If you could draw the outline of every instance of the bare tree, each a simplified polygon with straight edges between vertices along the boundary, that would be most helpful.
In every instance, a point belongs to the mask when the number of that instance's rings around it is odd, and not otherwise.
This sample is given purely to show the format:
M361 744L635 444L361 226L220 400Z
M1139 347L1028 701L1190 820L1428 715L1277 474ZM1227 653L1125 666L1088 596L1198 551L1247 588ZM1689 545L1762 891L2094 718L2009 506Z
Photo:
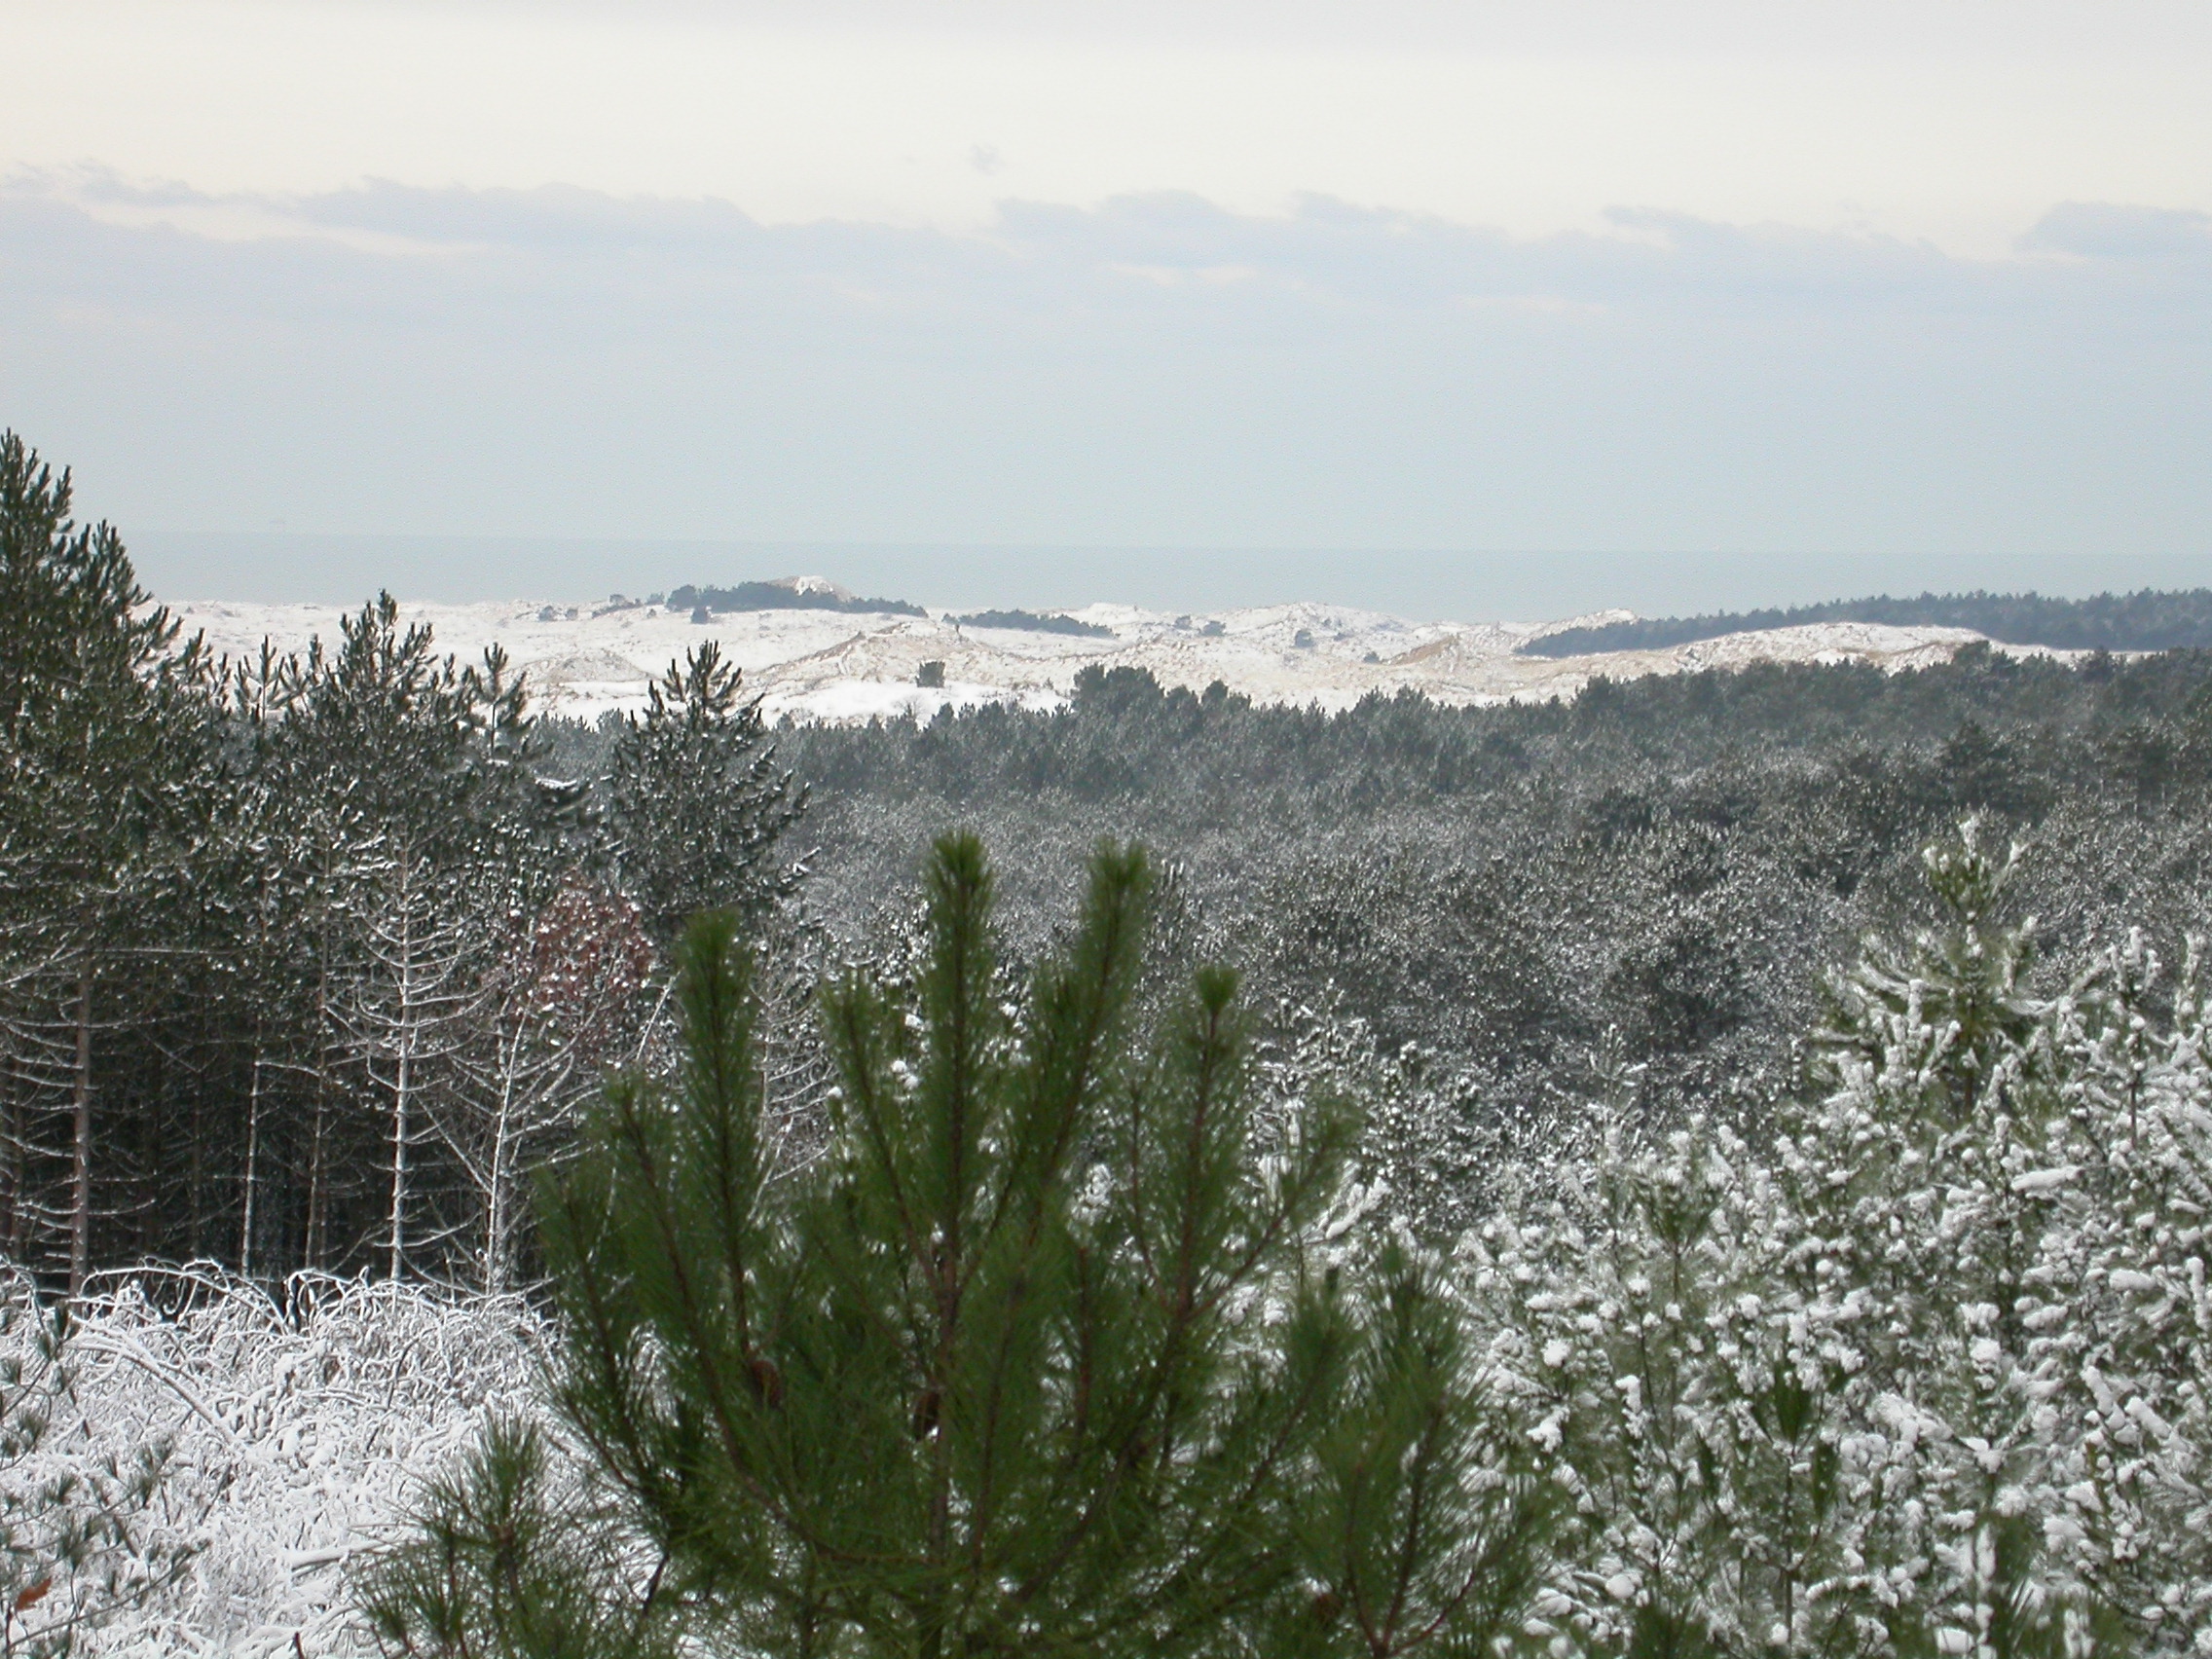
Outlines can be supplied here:
M456 1053L456 1087L431 1104L436 1128L472 1188L481 1209L480 1283L498 1294L513 1284L525 1184L539 1167L566 1152L584 1103L596 1094L606 1069L625 1059L646 1012L641 1005L653 972L653 954L634 903L572 876L526 928L517 930L486 979L466 1045Z

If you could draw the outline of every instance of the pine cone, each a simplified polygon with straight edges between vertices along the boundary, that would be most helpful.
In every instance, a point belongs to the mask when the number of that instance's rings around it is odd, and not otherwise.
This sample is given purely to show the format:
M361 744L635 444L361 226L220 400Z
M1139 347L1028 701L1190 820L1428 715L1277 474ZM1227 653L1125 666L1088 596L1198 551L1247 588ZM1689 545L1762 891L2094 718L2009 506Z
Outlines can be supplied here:
M780 1370L771 1359L755 1352L748 1360L748 1373L756 1399L771 1409L780 1409L785 1395L785 1382Z
M916 1402L911 1420L911 1434L917 1440L927 1439L938 1430L940 1419L941 1404L940 1390L933 1386L924 1390Z

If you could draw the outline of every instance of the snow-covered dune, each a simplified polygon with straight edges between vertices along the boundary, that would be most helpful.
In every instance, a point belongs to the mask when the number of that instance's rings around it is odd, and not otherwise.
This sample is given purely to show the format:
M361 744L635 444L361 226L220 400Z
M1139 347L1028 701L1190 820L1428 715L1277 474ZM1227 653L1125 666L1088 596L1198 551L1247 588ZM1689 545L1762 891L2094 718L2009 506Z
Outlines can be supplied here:
M1963 629L1839 623L1734 635L1671 647L1563 658L1518 655L1521 643L1559 628L1622 619L1620 610L1544 623L1416 623L1370 611L1309 603L1182 616L1101 604L1070 614L1112 631L1110 637L1013 628L961 627L949 618L801 608L724 612L695 624L689 611L639 605L613 608L536 600L470 605L402 604L405 619L429 624L439 646L470 662L496 643L527 673L539 708L584 718L643 704L649 681L707 639L742 668L769 717L848 722L1001 701L1050 707L1065 698L1085 666L1148 668L1163 684L1200 689L1217 681L1259 701L1345 708L1371 692L1412 689L1451 704L1569 697L1597 674L1618 679L1770 662L1866 662L1892 669L1940 662L1979 636ZM282 651L304 647L316 634L335 645L344 609L332 607L185 600L171 608L218 653L252 655L266 639ZM919 684L928 663L941 664L942 685Z

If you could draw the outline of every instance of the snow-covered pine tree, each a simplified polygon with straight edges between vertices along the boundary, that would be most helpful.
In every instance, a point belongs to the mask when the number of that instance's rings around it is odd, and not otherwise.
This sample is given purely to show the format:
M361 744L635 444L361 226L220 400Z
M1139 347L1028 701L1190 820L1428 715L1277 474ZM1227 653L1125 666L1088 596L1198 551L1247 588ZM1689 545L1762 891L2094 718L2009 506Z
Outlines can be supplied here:
M741 672L720 659L719 645L710 640L650 687L645 712L626 719L614 747L607 792L613 859L620 887L640 905L649 935L666 946L692 916L712 909L729 909L755 920L790 890L797 871L775 863L776 844L804 805L788 773L780 772L756 700L743 700Z
M745 920L756 949L755 992L763 1006L758 1051L777 1116L817 1128L833 1071L812 1015L819 965L829 955L823 938L794 902L805 864L790 857L784 840L804 810L805 793L780 766L756 699L744 696L742 675L710 640L649 687L645 711L619 718L603 788L605 853L615 888L639 907L644 927L660 953L664 990L675 941L691 917L709 910L729 910ZM647 1034L649 1063L668 1062L666 1022L658 1020Z
M2212 1232L2212 1044L2194 945L2163 1018L2160 962L2137 929L2057 1001L2050 1023L2060 1061L2075 1177L2061 1184L2056 1211L2041 1241L2024 1317L2053 1455L2038 1506L2053 1565L2071 1596L2077 1648L2093 1637L2108 1650L2157 1654L2201 1652L2212 1640L2212 1301L2204 1268Z
M2037 1251L2077 1167L2070 1156L2044 1006L2027 993L2035 922L2005 923L2004 903L2020 852L1993 856L1969 819L1955 843L1930 848L1924 861L1940 920L1904 950L1871 946L1858 968L1839 977L1816 1074L1827 1090L1805 1108L1778 1149L1778 1171L1795 1226L1785 1285L1811 1323L1825 1329L1842 1452L1884 1472L1862 1550L1874 1595L1862 1600L1863 1618L1900 1647L1932 1635L1939 1649L1998 1659L2052 1651L2065 1641L2065 1598L2055 1595L2034 1496L2046 1481L2051 1448L2030 1327Z
M183 785L200 762L209 729L207 686L197 644L176 651L177 624L142 588L114 528L74 523L69 474L56 477L14 431L0 432L0 1028L5 1028L9 1183L5 1243L18 1255L59 1241L72 1293L91 1268L95 1201L97 1051L107 1021L103 999L128 994L131 976L113 973L117 963L157 942L137 931L153 894L172 887L196 804Z
M547 1197L548 1242L568 1333L559 1401L568 1431L592 1452L598 1482L576 1493L537 1477L513 1435L494 1437L375 1576L369 1605L387 1642L413 1653L540 1651L511 1584L539 1583L538 1608L589 1606L563 1585L626 1597L627 1618L563 1617L564 1652L631 1652L682 1636L731 1650L805 1656L1074 1653L1385 1655L1482 1652L1511 1626L1537 1549L1537 1502L1514 1463L1430 1265L1326 1243L1322 1222L1348 1140L1343 1111L1317 1107L1276 1145L1258 1144L1234 976L1205 970L1153 1030L1131 1029L1151 866L1140 852L1099 852L1080 927L1024 993L998 967L989 873L976 839L940 841L930 874L929 947L917 981L902 988L857 973L827 992L823 1013L842 1075L825 1154L778 1176L755 1054L749 959L726 913L696 923L682 947L682 1068L672 1092L640 1081L609 1089L587 1156ZM513 1510L535 1491L563 1523Z
M1645 1146L1615 1123L1580 1190L1510 1204L1468 1241L1479 1299L1492 1309L1493 1359L1518 1392L1571 1506L1539 1608L1540 1633L1590 1655L1817 1654L1864 1650L1856 1597L1868 1512L1880 1495L1839 1455L1837 1411L1825 1331L1788 1292L1788 1217L1759 1157L1727 1127L1699 1122Z
M449 1168L425 1170L417 1155L438 1151L437 1113L459 1110L460 1058L490 1018L501 950L563 879L557 799L548 799L532 778L525 690L496 651L478 671L437 655L427 626L400 627L397 604L386 594L344 622L335 651L317 642L281 669L280 715L260 726L252 766L284 804L287 854L297 859L303 937L313 941L315 1029L309 1041L312 1099L305 1154L303 1258L313 1267L370 1243L387 1272L405 1272L416 1236L440 1242L473 1227L443 1189L469 1184ZM341 1170L362 1160L344 1151L370 1124L384 1152L374 1224L360 1212L334 1253L328 1228L344 1198Z
M2061 1349L2088 1295L2113 1282L2111 1255L2137 1200L2098 1197L2085 1177L2096 1140L2118 1145L2119 1106L2089 1109L2061 1013L2024 987L2034 924L2006 925L2001 914L2014 861L1991 857L1973 825L1925 861L1939 923L1903 948L1872 941L1858 968L1837 977L1809 1098L1785 1108L1769 1150L1700 1123L1652 1147L1616 1132L1583 1191L1511 1210L1485 1229L1474 1258L1501 1366L1518 1380L1577 1502L1541 1617L1568 1647L1595 1653L1979 1654L1995 1659L2080 1649L2109 1628L2112 1598L2087 1583L2077 1542L2098 1530L2072 1511L2098 1508L2061 1407L2070 1385ZM2139 1061L2118 1038L2107 1075L2136 1077ZM2157 1527L2106 1528L2140 1544ZM2081 1244L2102 1226L2106 1257Z

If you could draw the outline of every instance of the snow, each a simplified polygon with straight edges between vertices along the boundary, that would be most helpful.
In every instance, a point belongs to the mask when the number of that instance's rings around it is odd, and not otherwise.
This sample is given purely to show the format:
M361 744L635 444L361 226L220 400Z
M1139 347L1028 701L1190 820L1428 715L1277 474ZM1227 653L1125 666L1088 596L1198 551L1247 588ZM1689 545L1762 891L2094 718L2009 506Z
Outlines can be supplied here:
M261 1289L206 1268L117 1275L73 1309L66 1437L4 1472L18 1486L110 1457L129 1467L143 1447L168 1442L167 1476L142 1530L151 1540L191 1553L179 1580L90 1634L82 1651L97 1654L370 1654L376 1650L350 1612L347 1570L364 1550L390 1536L423 1481L474 1439L487 1414L536 1413L540 1326L519 1300L464 1299L418 1286L313 1277L294 1279L282 1309ZM30 1357L27 1328L14 1324L0 1341L0 1363Z
M1614 610L1552 622L1414 622L1377 612L1308 603L1181 616L1100 603L1069 614L1113 629L1113 638L954 625L947 619L799 608L719 613L703 625L659 607L598 608L535 598L475 605L402 604L405 620L429 624L441 648L470 662L497 643L528 676L540 709L583 719L643 706L649 682L708 639L743 670L767 718L840 722L931 716L993 701L1050 708L1065 700L1084 667L1148 669L1163 685L1200 690L1217 681L1256 701L1346 709L1367 694L1413 690L1454 706L1571 697L1596 675L1620 679L1773 663L1864 662L1889 670L1940 663L1981 637L1964 629L1838 623L1739 634L1669 647L1559 658L1518 655L1522 643L1561 628L1618 621L1629 613ZM171 605L188 633L201 632L217 654L253 655L267 639L282 651L302 648L316 635L334 644L345 608L190 600ZM925 690L915 683L923 663L942 662L945 685ZM837 591L820 577L786 578L800 591Z

